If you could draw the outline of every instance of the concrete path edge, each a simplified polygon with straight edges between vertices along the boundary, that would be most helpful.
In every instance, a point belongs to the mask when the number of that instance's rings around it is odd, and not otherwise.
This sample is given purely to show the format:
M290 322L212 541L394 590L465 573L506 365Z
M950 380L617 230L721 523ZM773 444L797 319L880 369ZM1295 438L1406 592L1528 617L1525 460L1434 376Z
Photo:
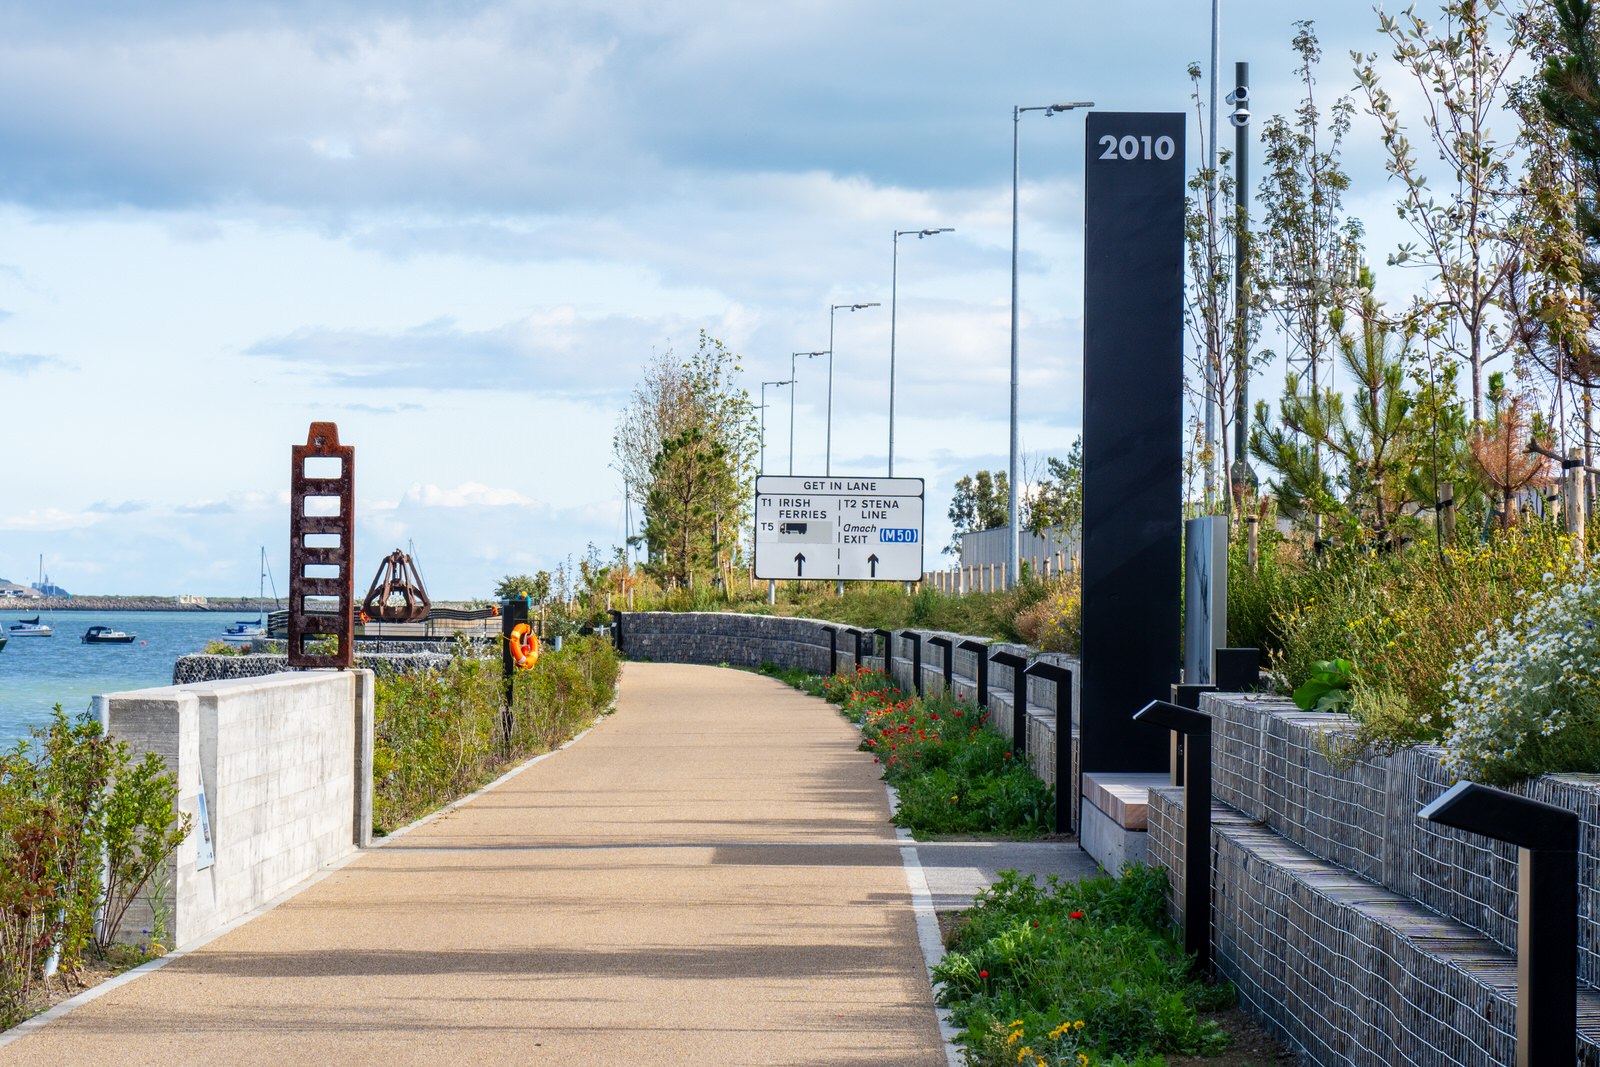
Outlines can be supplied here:
M0 1034L0 1048L37 1031L74 1010L139 978L154 972L270 911L320 882L369 850L356 848L346 855L322 867L319 871L272 899L212 932L172 951L89 988ZM473 792L455 800L374 842L371 848L375 849L445 815L521 774L529 768L575 744L590 732L592 728L582 731L553 750L530 758ZM614 713L614 706L602 715Z
M897 837L902 843L900 852L916 923L919 942L927 969L930 988L937 999L939 984L932 978L932 968L942 960L945 953L936 911L933 906L932 895L916 848L914 836L905 828L896 828ZM944 1043L948 1067L962 1067L964 1061L956 1043L957 1032L951 1024L948 1009L938 1007L935 999L935 1016ZM898 806L897 790L886 782L885 787L892 811Z

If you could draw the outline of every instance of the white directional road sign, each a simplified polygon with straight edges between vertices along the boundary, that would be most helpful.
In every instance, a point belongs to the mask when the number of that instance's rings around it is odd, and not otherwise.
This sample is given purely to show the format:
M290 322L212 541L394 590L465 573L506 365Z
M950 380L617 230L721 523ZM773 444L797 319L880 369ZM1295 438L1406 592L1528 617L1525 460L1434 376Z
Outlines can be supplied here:
M755 576L759 579L791 579L920 581L923 573L923 479L915 478L759 476L756 481L755 526Z

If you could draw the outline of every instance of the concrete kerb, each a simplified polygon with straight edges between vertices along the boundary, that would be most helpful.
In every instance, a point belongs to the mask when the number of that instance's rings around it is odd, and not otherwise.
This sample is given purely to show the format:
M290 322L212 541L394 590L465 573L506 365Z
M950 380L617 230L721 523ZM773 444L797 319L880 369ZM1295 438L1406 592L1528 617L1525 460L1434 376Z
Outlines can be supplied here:
M319 871L272 899L217 929L157 959L149 961L77 994L70 998L0 1034L0 1048L37 1031L74 1010L143 976L154 972L267 913L323 880L363 855L369 849L358 849L322 867ZM579 733L552 751L532 757L480 788L373 842L371 848L376 849L452 811L507 782L533 766L575 744L591 731L592 727ZM614 705L601 715L608 715L615 711ZM951 1060L952 1067L958 1067L957 1061ZM937 926L935 922L935 939L937 943Z
M941 985L932 978L933 969L943 958L945 951L930 888L916 848L915 840L909 830L896 827L896 836L901 843L900 852L913 908L920 946L928 973L928 978L935 1001L935 1014L941 1037L944 1043L948 1067L961 1067L964 1061L956 1045L957 1032L951 1023L949 1010L938 1006L937 999ZM897 793L893 786L884 782L891 809L896 809L898 802Z

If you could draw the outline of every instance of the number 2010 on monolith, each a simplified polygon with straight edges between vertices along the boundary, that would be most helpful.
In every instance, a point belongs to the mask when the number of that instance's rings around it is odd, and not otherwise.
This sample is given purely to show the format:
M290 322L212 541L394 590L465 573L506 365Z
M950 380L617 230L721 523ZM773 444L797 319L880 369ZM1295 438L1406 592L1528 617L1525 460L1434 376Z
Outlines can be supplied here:
M761 476L756 479L755 520L755 578L764 579L920 581L923 573L923 479L917 478Z

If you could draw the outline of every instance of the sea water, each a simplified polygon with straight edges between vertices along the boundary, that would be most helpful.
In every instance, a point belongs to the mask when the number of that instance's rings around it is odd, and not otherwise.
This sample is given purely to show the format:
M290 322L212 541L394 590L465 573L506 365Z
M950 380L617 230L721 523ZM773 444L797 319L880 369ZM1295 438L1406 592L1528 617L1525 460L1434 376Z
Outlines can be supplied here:
M181 655L203 651L208 640L219 638L225 627L248 616L208 612L110 612L56 611L46 611L0 611L0 633L7 632L11 623L36 614L56 628L52 637L10 637L0 655L0 748L27 737L30 728L48 723L53 705L60 704L69 715L88 709L93 695L170 685L176 659ZM83 644L82 635L92 625L103 625L136 635L132 644Z

